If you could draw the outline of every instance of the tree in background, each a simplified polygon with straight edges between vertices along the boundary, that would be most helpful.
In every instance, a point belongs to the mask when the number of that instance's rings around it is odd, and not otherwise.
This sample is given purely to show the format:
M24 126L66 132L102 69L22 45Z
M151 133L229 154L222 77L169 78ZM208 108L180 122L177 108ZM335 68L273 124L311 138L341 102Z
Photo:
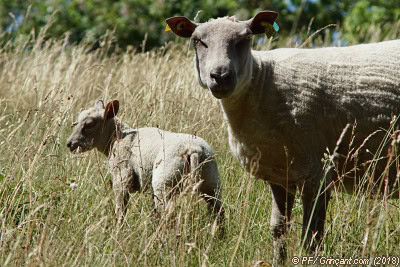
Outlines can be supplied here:
M207 17L223 16L238 8L236 1L230 0L205 1L197 2L186 0L175 1L153 0L50 0L42 1L38 0L24 1L18 1L0 0L0 20L1 30L7 32L9 37L14 37L18 35L28 35L33 31L37 34L40 29L50 22L50 26L45 33L50 37L60 38L67 34L71 43L80 42L84 37L90 42L96 41L108 31L112 31L119 46L125 47L129 44L139 48L145 39L148 48L161 45L168 35L162 33L165 26L165 18L175 15L180 14L193 18L198 10L202 10L202 16Z
M164 32L165 18L176 15L183 15L193 19L200 9L200 21L204 21L210 18L236 14L242 20L250 18L258 11L266 9L274 10L280 13L278 22L281 27L280 36L294 35L305 30L312 20L311 33L331 23L341 25L342 37L350 43L368 41L375 34L381 38L395 38L399 36L400 0L344 0L340 1L328 0L260 0L209 0L201 1L179 0L34 0L27 1L21 0L0 0L0 32L3 31L3 40L19 38L26 36L36 36L41 28L47 25L46 37L68 38L69 43L76 43L81 41L85 38L87 42L94 44L105 34L111 31L117 44L121 47L125 47L129 45L144 49L142 45L146 42L146 49L161 45L170 38L175 38ZM396 22L398 27L393 29Z
M390 39L399 38L400 34L400 1L396 0L361 0L355 2L347 15L344 19L344 38L350 41L364 42L368 40L380 41L382 39Z
M297 13L301 12L298 24L293 20L295 25L300 25L307 26L313 18L312 28L315 30L319 29L329 24L338 24L343 34L342 38L350 43L357 43L369 41L380 41L384 39L390 39L399 38L400 34L400 0L343 0L339 1L325 0L316 0L312 1L298 0L291 0L292 5L298 8Z

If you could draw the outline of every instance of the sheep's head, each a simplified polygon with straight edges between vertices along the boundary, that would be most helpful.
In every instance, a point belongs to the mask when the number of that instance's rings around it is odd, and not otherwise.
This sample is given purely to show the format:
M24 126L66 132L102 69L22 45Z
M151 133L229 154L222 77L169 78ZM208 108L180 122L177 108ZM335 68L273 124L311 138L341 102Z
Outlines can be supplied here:
M266 32L266 27L272 25L278 16L276 12L270 11L262 11L250 20L244 21L238 21L232 17L228 17L211 20L205 23L198 24L191 21L185 17L173 17L166 20L168 25L174 33L181 37L192 39L195 50L195 64L197 77L201 86L205 88L209 88L214 96L219 99L228 97L235 93L235 89L239 88L250 80L252 75L251 54L251 37L256 34L261 34Z
M67 146L72 153L77 150L83 152L93 149L95 147L104 152L108 143L109 145L110 133L114 132L115 128L115 124L112 119L117 114L119 107L119 103L117 99L110 102L105 107L102 100L98 100L94 106L80 112L77 122L73 123L74 130L67 142Z

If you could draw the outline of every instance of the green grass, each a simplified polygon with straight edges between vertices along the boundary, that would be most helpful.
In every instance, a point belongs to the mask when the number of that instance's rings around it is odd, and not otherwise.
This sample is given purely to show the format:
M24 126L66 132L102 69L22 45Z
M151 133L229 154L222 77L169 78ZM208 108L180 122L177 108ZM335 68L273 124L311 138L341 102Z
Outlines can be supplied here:
M0 265L19 266L86 266L230 266L253 266L255 261L272 262L273 255L272 236L269 230L271 194L267 184L248 175L230 153L228 146L226 124L223 120L221 108L209 92L199 87L193 72L193 52L186 47L172 45L147 53L126 52L119 55L106 56L107 45L93 53L87 53L84 45L65 47L58 41L43 43L38 39L30 51L20 45L15 49L2 48L0 55ZM175 208L169 210L169 215L158 221L151 211L151 193L133 194L130 201L126 222L123 228L116 227L113 209L113 196L105 157L96 151L72 156L65 144L79 110L93 104L98 99L119 99L121 103L120 116L125 122L135 127L156 126L167 130L195 134L207 140L216 152L223 185L223 200L226 211L226 235L222 240L218 238L203 201L188 193L177 198ZM324 245L319 254L332 257L347 257L400 256L400 223L399 202L379 199L367 201L363 195L348 195L334 192L328 211ZM287 236L289 257L306 254L301 248L301 223L302 208L298 197L296 198L292 226ZM78 187L75 191L68 186L74 181Z

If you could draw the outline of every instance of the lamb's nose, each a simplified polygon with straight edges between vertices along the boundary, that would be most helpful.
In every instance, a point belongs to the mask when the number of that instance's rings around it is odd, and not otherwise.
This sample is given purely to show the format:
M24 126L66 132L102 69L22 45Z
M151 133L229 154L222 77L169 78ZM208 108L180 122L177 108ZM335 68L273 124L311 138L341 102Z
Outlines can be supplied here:
M211 71L210 73L210 77L218 83L229 79L230 77L231 76L229 71L222 72L218 71Z
M73 143L69 140L66 145L67 145L68 148L71 148L72 144Z

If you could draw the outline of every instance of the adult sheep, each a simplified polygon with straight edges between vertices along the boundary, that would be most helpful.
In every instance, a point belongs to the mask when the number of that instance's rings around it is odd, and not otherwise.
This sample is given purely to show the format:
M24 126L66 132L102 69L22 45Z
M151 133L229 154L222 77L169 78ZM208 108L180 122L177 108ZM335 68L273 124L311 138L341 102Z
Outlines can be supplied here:
M195 71L200 85L210 90L213 96L219 100L228 126L229 142L232 152L249 172L251 159L259 154L259 166L254 175L269 182L273 198L271 217L271 226L274 238L274 256L282 261L287 254L281 238L284 234L291 215L296 189L300 189L303 206L303 236L307 246L313 249L322 238L330 191L320 187L323 180L328 182L335 177L331 173L325 173L322 159L327 148L331 151L335 149L337 141L345 125L356 123L352 147L358 148L362 145L364 149L357 150L357 163L366 162L377 150L386 131L374 132L379 129L388 129L393 115L400 114L400 40L338 48L298 49L294 48L259 51L251 51L251 36L265 33L265 27L273 24L278 15L271 11L262 11L250 20L240 22L233 17L218 18L204 23L195 23L184 17L173 17L165 20L173 32L179 36L193 39L195 53ZM346 178L346 183L353 184L361 179L363 171L358 164L346 164L347 168L342 171L343 162L338 160L338 172L346 171L350 179ZM343 148L339 152L346 155L350 137L345 135ZM375 167L382 171L388 160L384 156ZM389 176L389 184L396 184L393 169Z

